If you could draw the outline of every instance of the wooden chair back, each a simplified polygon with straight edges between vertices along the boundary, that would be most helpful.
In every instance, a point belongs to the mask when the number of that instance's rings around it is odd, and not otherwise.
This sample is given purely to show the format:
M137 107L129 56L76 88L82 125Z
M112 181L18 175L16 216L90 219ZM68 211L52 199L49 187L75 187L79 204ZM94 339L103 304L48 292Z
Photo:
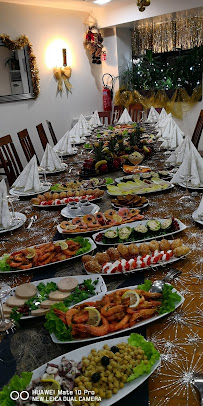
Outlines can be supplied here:
M8 180L9 186L11 186L19 175L23 168L15 147L12 140L10 135L6 135L6 136L0 138L0 155L1 167L5 169L4 170Z
M43 126L41 122L40 124L36 126L37 130L42 146L45 151L46 147L46 146L48 142L48 139Z
M114 105L112 120L112 125L115 121L115 123L120 119L121 115L123 112L123 106L118 105Z
M19 140L21 144L23 150L26 158L28 163L35 154L37 159L37 163L39 166L39 161L35 151L31 140L27 129L25 129L19 132L18 133Z
M142 113L143 107L141 103L137 103L133 105L130 105L129 108L129 115L130 115L133 122L140 122L140 121L142 117Z
M54 145L56 145L58 141L57 140L56 136L51 123L50 121L46 120L47 125L50 133L51 135L51 137L53 141Z
M99 118L102 119L102 123L105 124L106 122L106 118L107 120L107 124L110 125L111 123L111 113L110 111L107 111L103 112L98 112Z
M192 139L191 139L193 143L196 148L197 149L198 149L198 145L200 140L203 128L203 109L202 111L201 109L200 114L197 121L194 132L192 136Z

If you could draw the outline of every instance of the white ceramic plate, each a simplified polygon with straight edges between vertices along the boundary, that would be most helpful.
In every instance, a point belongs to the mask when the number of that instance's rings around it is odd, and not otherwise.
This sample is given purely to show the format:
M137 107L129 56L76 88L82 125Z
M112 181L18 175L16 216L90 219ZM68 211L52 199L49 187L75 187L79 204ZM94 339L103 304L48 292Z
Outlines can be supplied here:
M141 326L146 325L163 317L167 314L171 313L170 312L159 315L156 315L142 321L137 322L134 326L115 332L108 333L105 337L109 337L125 332L130 331ZM61 341L57 339L54 333L52 333L51 336L53 342L56 343L60 344L71 343L76 343L90 341L101 339L101 337L93 337L82 339L74 339L71 341ZM175 309L179 307L184 301L184 297L174 288L173 291L178 293L181 297L181 301L176 303ZM97 301L101 299L105 295L101 294L98 295L91 298L91 302ZM133 286L126 287L130 290L131 289L136 289L137 285ZM122 287L121 289L117 289L109 292L107 293L109 294L118 290L118 291L123 289ZM87 300L84 301L80 303L88 302L87 301ZM73 305L69 308L74 307Z
M77 232L73 233L72 231L71 233L65 232L64 234L64 229L61 228L60 224L58 224L57 227L58 232L62 234L72 236L70 235L75 236L79 234L81 235L82 234L89 234L94 232L94 230L90 230ZM110 225L108 228L105 228L101 226L101 228L97 230L97 233L101 231L106 230L112 228ZM135 224L135 222L129 222L131 223L127 223L127 225L128 225L132 226L132 224ZM121 226L125 226L126 225L126 223L123 223ZM116 226L116 228L119 227L120 227L120 226ZM137 221L136 223L137 224Z
M33 207L36 207L42 209L50 209L57 208L57 206L60 210L61 207L67 206L68 203L60 203L62 204L46 205L42 205L32 204ZM88 200L92 203L96 201L101 200L103 196L90 200Z
M135 174L132 170L132 172L126 171L123 169L123 172L129 174L127 175L133 174L134 174L134 175L138 173L143 173L141 171L139 172L136 170ZM147 166L138 165L138 167L142 169L145 168L150 168ZM135 165L131 164L133 165L131 166L137 166ZM150 169L151 170L147 172L149 172L152 170Z
M203 191L203 184L200 184L200 186L193 186L189 184L191 183L188 183L188 189L196 191ZM186 184L181 182L182 183L177 184L180 186L184 188L186 188Z
M26 270L26 272L36 270L43 269L41 268L47 267L51 265L55 265L63 263L69 261L73 259L78 258L84 255L84 254L79 254L81 255L76 255L70 258L60 261L55 262L48 264L40 266L34 267L31 268ZM91 247L89 251L85 253L86 254L85 255L95 250L96 246L92 239L88 238L90 237L86 237L84 238L88 239L91 245ZM0 269L0 274L9 274L14 273L25 272L25 270L18 270L12 269L14 270L6 271L1 271ZM42 244L38 244L34 246L30 247L24 247L27 248L34 248L35 246L39 246L44 244L44 243ZM54 243L55 243L61 240L56 240L58 241L54 241ZM2 258L1 256L0 259ZM63 239L62 241L64 241Z
M40 191L33 191L31 190L27 192L22 192L13 188L10 189L9 192L12 196L16 196L25 197L33 196L35 195L42 194L50 189L51 185L51 183L47 182L45 186L42 182Z
M69 206L65 207L65 208L61 210L61 215L66 218L69 218L74 219L76 216L71 213L68 207ZM98 205L94 204L91 205L93 206L91 212L87 214L96 214L100 209L100 207ZM87 213L82 212L82 211L81 209L78 215L77 213L77 218L78 216L80 217L85 215Z
M130 193L130 190L128 191L129 193L111 194L113 193L110 193L107 189L107 194L109 194L111 196L115 196L113 197L119 196L123 196L129 194L144 195L148 194L157 193L163 192L167 190L167 191L172 189L173 187L174 189L174 184L169 184L171 185L167 187L168 188L158 190L154 190L144 191L141 189L137 189L135 193Z
M192 216L193 220L201 225L203 225L203 214L202 216L202 220L200 219L198 219L196 212L195 210L192 214Z
M127 343L129 336L124 336L126 337L121 337L102 341L82 347L64 354L50 361L50 363L56 364L60 365L62 357L66 357L67 359L76 361L77 362L81 361L83 356L87 357L92 349L101 350L105 344L111 346L115 346L121 343ZM109 399L103 399L101 402L101 406L110 406L126 396L140 386L144 381L150 377L150 376L156 369L160 364L160 360L157 360L154 364L149 374L144 374L139 377L133 381L125 384L124 388L119 390L117 394L115 394ZM44 364L33 371L32 380L39 378L45 373L45 369L48 364Z
M167 261L161 261L155 264L150 265L143 268L135 268L135 269L130 271L122 272L108 273L110 274L104 273L97 273L96 275L108 276L117 275L129 275L134 273L151 269L151 270L155 269L156 272L156 268L161 266L163 267L167 267L173 263L185 258L185 256L189 254L190 252L184 256L178 257L173 257L171 258ZM92 273L86 270L84 265L84 268L87 274L89 275L93 275L96 273ZM172 240L168 240L171 242L172 242ZM138 243L137 245L139 246L140 244Z
M186 229L188 227L178 219L176 218L174 219L177 220L177 221L179 225L180 229L176 231L167 233L160 236L155 235L152 237L151 237L144 239L127 242L123 242L123 244L138 243L139 243L152 240L155 239L165 238L167 236L173 235L178 233ZM137 226L141 224L142 225L146 225L147 221L150 221L148 220L138 220L138 221L121 225L112 227L108 229L116 230L126 226L132 227L132 228ZM101 241L96 241L96 238L99 233L100 235L100 232L98 232L94 234L93 233L92 237L96 244L99 245L107 246L107 245L111 246L114 245L118 245L118 243L113 244L109 243L110 244L106 243L105 244ZM156 219L156 220L161 221L163 221L163 219L157 218Z
M131 207L127 207L130 209L138 209L140 210L146 208L149 204L149 199L146 203L141 206ZM126 206L121 207L123 206L117 206L113 203L111 203L112 207L116 209L117 210L124 208Z
M58 153L56 154L63 157L68 156L72 156L77 154L78 149L77 148L73 148L73 152L72 153L57 151L54 152Z
M15 219L13 223L9 228L4 229L0 228L0 234L3 233L10 231L11 231L15 230L19 228L25 223L27 218L24 214L19 212L15 212L16 221Z
M60 164L62 165L61 169L55 169L54 171L50 171L48 170L44 171L43 168L42 169L39 165L38 170L41 175L42 174L44 173L49 174L55 174L63 172L67 169L68 165L64 163Z
M101 293L105 294L107 292L107 288L105 283L103 279L100 275L92 275L90 279L87 275L79 275L71 276L67 275L66 277L58 277L40 280L32 282L29 283L31 283L36 286L37 286L41 283L48 284L46 283L53 282L57 284L64 279L68 278L72 278L77 279L78 283L79 284L83 284L84 280L91 279L92 281L93 282L98 279L98 282L96 286L95 284L95 290L96 294L100 294ZM11 289L11 294L5 298L1 299L4 304L8 298L8 297L16 295L15 294L16 287ZM25 320L35 318L38 316L24 316L19 320Z

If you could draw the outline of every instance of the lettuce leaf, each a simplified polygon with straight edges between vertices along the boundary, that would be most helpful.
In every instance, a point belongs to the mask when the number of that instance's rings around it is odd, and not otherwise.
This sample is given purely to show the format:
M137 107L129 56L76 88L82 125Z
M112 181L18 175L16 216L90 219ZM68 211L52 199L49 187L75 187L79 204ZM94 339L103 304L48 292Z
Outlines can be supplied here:
M61 302L52 306L49 312L45 315L47 322L46 320L45 326L49 333L54 333L57 338L61 341L72 340L71 332L71 328L68 328L62 321L55 313L53 309L54 308L60 310L65 313L69 309Z
M144 284L142 284L138 285L138 286L137 288L145 291L149 291L150 287L151 289L152 283L150 280L144 280Z
M3 406L13 406L17 403L11 399L9 394L13 391L19 391L19 392L26 389L30 382L32 377L32 373L30 372L22 372L21 376L15 375L13 376L7 385L3 387L2 391L0 391L0 405Z
M86 239L82 237L79 236L75 238L72 240L80 244L81 248L76 252L75 256L77 256L85 253L89 251L90 251L91 247L91 244L88 239Z
M0 260L0 268L1 272L11 271L10 270L11 268L9 264L6 262L9 257L9 255L8 254L4 254Z
M163 287L162 295L163 293L163 295L161 299L162 300L162 304L161 307L158 308L158 312L159 314L163 314L167 312L171 312L175 310L175 304L180 301L181 301L181 297L176 292L172 292L173 288L173 286L165 284Z
M132 333L128 339L128 343L133 346L140 347L141 347L148 359L148 363L146 365L142 359L141 363L134 368L133 367L133 372L129 377L127 381L128 382L132 382L132 381L145 373L149 374L153 365L160 358L160 354L155 348L153 343L144 339L144 337L136 333Z

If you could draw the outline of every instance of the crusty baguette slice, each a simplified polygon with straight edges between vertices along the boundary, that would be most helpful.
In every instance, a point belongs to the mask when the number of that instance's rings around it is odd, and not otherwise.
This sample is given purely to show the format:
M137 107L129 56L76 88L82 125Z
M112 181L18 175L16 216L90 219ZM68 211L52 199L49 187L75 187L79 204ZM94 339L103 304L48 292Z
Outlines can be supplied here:
M77 279L73 278L67 278L69 277L65 278L58 283L58 287L59 291L64 292L68 292L72 291L78 286L78 282Z
M16 296L12 296L8 298L6 302L6 305L10 307L19 307L23 306L26 300L24 299L17 298Z
M42 316L46 314L49 309L45 309L39 308L41 309L32 310L31 312L31 316L35 316L36 317L38 316Z
M58 290L54 291L49 294L49 299L56 302L57 301L61 301L67 298L70 294L70 292L62 292Z
M37 287L31 283L26 283L21 285L20 285L16 287L15 291L15 295L19 298L24 299L29 299L34 296L36 295L37 291Z
M46 300L42 302L41 301L40 308L43 308L50 309L50 307L56 303L57 303L60 301Z

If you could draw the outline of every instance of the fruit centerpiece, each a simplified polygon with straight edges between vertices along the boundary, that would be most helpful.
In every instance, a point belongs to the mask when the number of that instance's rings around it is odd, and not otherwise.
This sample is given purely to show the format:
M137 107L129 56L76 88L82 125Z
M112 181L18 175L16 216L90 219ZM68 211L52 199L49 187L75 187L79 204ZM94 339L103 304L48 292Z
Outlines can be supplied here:
M143 140L141 140L141 135L142 133L138 125L133 132L125 134L113 134L105 141L102 140L94 143L92 156L84 161L83 166L81 172L81 177L87 177L92 175L96 175L108 173L112 171L120 169L123 163L129 160L132 164L132 160L128 158L133 156L133 162L137 162L139 163L148 155L152 153L152 148L148 146L143 144Z

